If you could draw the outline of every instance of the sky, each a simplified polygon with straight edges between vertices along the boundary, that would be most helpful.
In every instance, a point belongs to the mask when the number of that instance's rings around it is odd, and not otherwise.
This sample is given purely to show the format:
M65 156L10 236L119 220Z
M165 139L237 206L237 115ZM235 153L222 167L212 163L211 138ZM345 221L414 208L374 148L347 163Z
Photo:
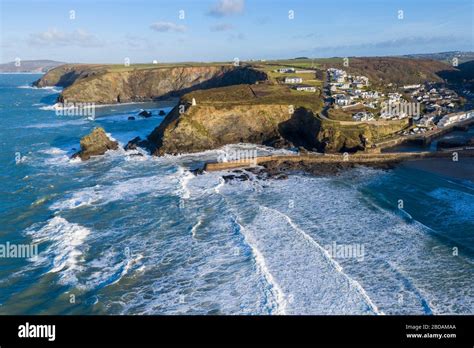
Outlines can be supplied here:
M0 63L14 60L47 59L79 63L123 63L127 57L132 63L199 61L230 61L235 60L292 58L301 56L312 57L380 56L451 51L474 51L474 1L470 0L279 0L94 0L0 0Z

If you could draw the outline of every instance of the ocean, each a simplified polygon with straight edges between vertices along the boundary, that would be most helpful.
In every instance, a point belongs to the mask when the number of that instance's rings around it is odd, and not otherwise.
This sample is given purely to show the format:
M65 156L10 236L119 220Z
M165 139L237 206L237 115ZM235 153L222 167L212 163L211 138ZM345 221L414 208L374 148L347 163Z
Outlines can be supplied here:
M458 162L407 162L390 171L360 167L329 177L292 174L285 180L263 180L248 172L250 180L225 182L222 171L195 176L189 170L205 160L215 159L223 150L176 156L155 157L119 149L85 162L69 159L79 148L79 139L98 125L123 145L136 136L144 137L162 121L165 116L157 116L158 110L170 111L175 101L98 107L95 119L79 116L59 116L50 108L60 91L56 88L30 88L30 84L41 75L3 74L0 78L0 195L0 245L13 244L37 245L38 253L31 257L0 257L0 314L369 314L474 314L474 176L472 159L460 158ZM151 110L155 116L128 121L142 109ZM259 153L285 152L258 146ZM255 148L248 143L224 148ZM335 252L340 246L349 253Z

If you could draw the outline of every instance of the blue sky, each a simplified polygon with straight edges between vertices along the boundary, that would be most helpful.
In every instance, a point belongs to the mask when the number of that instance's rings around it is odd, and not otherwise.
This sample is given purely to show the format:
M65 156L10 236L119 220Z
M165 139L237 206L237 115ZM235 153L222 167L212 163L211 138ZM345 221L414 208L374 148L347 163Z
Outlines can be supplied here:
M73 62L122 63L127 56L132 63L186 61L230 61L236 57L242 60L284 58L303 56L315 57L388 55L437 52L455 50L474 50L473 35L474 2L470 0L409 0L405 1L387 0L345 0L341 1L305 0L86 0L79 1L34 0L0 0L1 36L1 62L12 61L17 57L21 59L50 59ZM75 11L75 19L70 19L70 10ZM294 18L290 19L290 11L294 12Z

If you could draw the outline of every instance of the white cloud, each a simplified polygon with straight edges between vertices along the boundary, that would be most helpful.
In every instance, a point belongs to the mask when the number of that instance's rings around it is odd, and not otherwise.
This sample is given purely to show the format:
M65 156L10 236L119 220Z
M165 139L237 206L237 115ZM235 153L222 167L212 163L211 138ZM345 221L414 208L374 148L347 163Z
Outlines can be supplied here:
M210 27L210 30L213 31L218 32L225 31L229 31L234 29L233 25L225 23L220 23L222 24L217 24Z
M151 24L150 28L156 31L161 32L168 32L173 31L178 32L182 32L186 31L187 27L183 25L179 25L171 22L167 22L159 21L161 22L156 22L152 24Z
M208 14L212 16L219 17L221 17L235 14L239 14L243 12L245 4L244 0L219 0L211 9Z
M28 43L33 45L48 46L70 46L93 47L97 47L104 44L94 35L89 33L82 29L78 29L72 32L62 32L55 28L51 28L44 32L31 34L29 35Z

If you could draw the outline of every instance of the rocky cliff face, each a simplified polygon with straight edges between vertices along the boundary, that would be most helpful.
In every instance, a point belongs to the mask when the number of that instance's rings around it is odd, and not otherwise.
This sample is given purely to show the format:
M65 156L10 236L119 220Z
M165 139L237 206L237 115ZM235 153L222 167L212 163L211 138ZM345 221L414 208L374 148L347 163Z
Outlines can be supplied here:
M359 125L344 126L333 122L322 122L319 130L316 136L316 140L318 144L318 150L324 152L332 153L337 152L355 152L368 148L376 141L382 138L395 133L404 127L406 124L394 122L393 124L382 125L378 125L363 123Z
M191 152L197 152L210 149L214 149L227 144L243 142L248 143L263 144L268 143L280 138L279 125L291 118L287 105L236 105L229 107L221 107L208 105L204 106L192 106L188 104L184 113L180 114L180 106L175 107L160 125L149 135L148 140L155 155L172 154Z
M38 80L33 83L34 86L41 87L54 86L63 87L67 87L71 85L78 80L87 78L91 76L95 76L105 71L103 66L99 65L78 64L65 64L50 70L43 76Z
M181 95L197 89L204 89L239 84L250 84L267 79L266 74L248 67L220 66L183 66L167 68L129 69L122 70L117 68L111 69L104 66L88 66L79 65L60 67L51 71L35 83L39 87L50 85L56 85L65 87L58 101L105 104L144 101Z
M211 105L192 106L183 103L184 110L181 114L179 104L148 137L148 142L151 150L155 155L172 154L203 151L220 147L224 145L242 142L278 146L290 146L303 147L309 150L332 153L339 152L354 152L368 148L375 141L400 130L401 124L385 125L372 125L366 124L343 126L338 123L322 120L314 115L312 111L302 107L296 109L291 115L286 104L236 104L223 106Z

